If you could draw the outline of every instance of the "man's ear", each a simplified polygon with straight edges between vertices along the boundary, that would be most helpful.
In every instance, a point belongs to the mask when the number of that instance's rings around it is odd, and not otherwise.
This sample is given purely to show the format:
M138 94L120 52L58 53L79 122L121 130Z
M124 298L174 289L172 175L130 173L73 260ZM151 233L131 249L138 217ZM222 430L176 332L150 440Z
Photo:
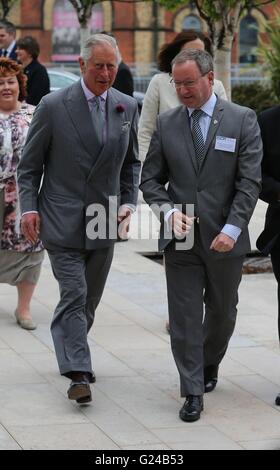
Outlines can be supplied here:
M209 72L209 80L212 86L214 83L214 72L210 71L212 72Z
M82 73L82 75L85 71L86 66L85 63L84 59L81 57L80 56L78 60L79 60L80 69Z

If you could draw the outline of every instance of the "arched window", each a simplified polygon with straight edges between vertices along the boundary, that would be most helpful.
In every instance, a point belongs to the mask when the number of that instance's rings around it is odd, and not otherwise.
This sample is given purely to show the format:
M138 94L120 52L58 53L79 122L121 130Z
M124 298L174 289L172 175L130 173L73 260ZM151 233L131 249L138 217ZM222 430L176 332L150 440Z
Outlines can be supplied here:
M200 31L202 30L201 23L198 17L192 14L191 14L187 16L183 20L182 31L191 29L196 31Z
M239 48L239 59L240 63L253 63L257 62L256 49L258 46L258 23L252 15L249 14L243 18L240 23Z
M77 18L77 14L71 3L67 0L56 0L53 11L53 29L52 38L53 48L52 61L76 61L80 53L80 26ZM90 28L92 33L100 31L103 29L103 11L101 3L94 6L90 23Z

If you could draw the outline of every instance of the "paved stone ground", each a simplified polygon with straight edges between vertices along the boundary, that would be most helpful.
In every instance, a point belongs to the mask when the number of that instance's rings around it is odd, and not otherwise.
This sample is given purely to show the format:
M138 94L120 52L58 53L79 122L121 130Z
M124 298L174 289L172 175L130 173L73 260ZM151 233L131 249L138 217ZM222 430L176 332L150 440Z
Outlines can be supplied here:
M177 373L170 350L169 338L165 331L165 320L167 316L165 281L162 266L140 255L144 248L136 239L125 243L117 243L114 261L105 293L89 338L97 381L93 388L93 404L80 407L66 398L68 380L59 376L49 329L52 313L58 299L58 291L47 256L33 302L34 319L38 322L38 329L33 332L24 331L16 325L13 313L16 304L15 289L6 285L0 285L0 449L95 449L102 450L139 449L143 450L174 449L280 449L280 409L274 405L275 396L280 390L280 359L276 322L276 285L272 274L244 275L240 291L239 315L235 333L220 370L218 389L205 397L205 410L199 422L191 424L181 422L177 414L183 400L179 396L179 386ZM254 232L258 232L260 226L254 221ZM261 225L263 220L260 208L258 214Z

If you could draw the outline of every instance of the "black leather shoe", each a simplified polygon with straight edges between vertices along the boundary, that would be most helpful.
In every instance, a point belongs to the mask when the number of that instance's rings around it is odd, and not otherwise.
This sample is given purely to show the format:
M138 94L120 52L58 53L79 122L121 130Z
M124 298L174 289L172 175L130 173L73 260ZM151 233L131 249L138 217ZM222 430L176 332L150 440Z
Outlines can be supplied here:
M218 366L207 366L204 370L204 391L205 393L209 393L213 391L216 387L218 380Z
M96 381L96 377L94 371L92 371L92 374L90 379L90 383L95 383Z
M275 400L275 404L278 406L280 406L280 393L279 393L276 398Z
M67 393L70 400L75 400L79 403L87 403L91 401L92 397L90 388L89 381L87 374L85 374L73 373L73 375L71 383Z
M200 419L200 415L203 410L203 396L199 396L189 395L186 399L185 403L184 404L179 413L179 417L184 421L188 422L192 422L196 421Z

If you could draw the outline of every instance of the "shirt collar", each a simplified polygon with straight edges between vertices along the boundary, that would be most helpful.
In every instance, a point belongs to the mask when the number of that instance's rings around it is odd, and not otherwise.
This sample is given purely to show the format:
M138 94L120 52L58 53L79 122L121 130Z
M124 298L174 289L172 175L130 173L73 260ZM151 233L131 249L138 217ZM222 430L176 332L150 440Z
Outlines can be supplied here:
M87 100L88 101L89 101L96 96L92 92L86 85L82 76L81 81L81 85L84 93ZM100 96L102 99L102 100L106 101L108 92L107 90Z
M207 115L211 118L213 114L217 99L217 97L213 92L212 94L208 100L203 104L200 109ZM196 108L189 108L189 106L187 109L190 117L195 109Z
M14 47L16 43L16 42L14 39L12 42L7 49L6 48L8 54L10 54Z

